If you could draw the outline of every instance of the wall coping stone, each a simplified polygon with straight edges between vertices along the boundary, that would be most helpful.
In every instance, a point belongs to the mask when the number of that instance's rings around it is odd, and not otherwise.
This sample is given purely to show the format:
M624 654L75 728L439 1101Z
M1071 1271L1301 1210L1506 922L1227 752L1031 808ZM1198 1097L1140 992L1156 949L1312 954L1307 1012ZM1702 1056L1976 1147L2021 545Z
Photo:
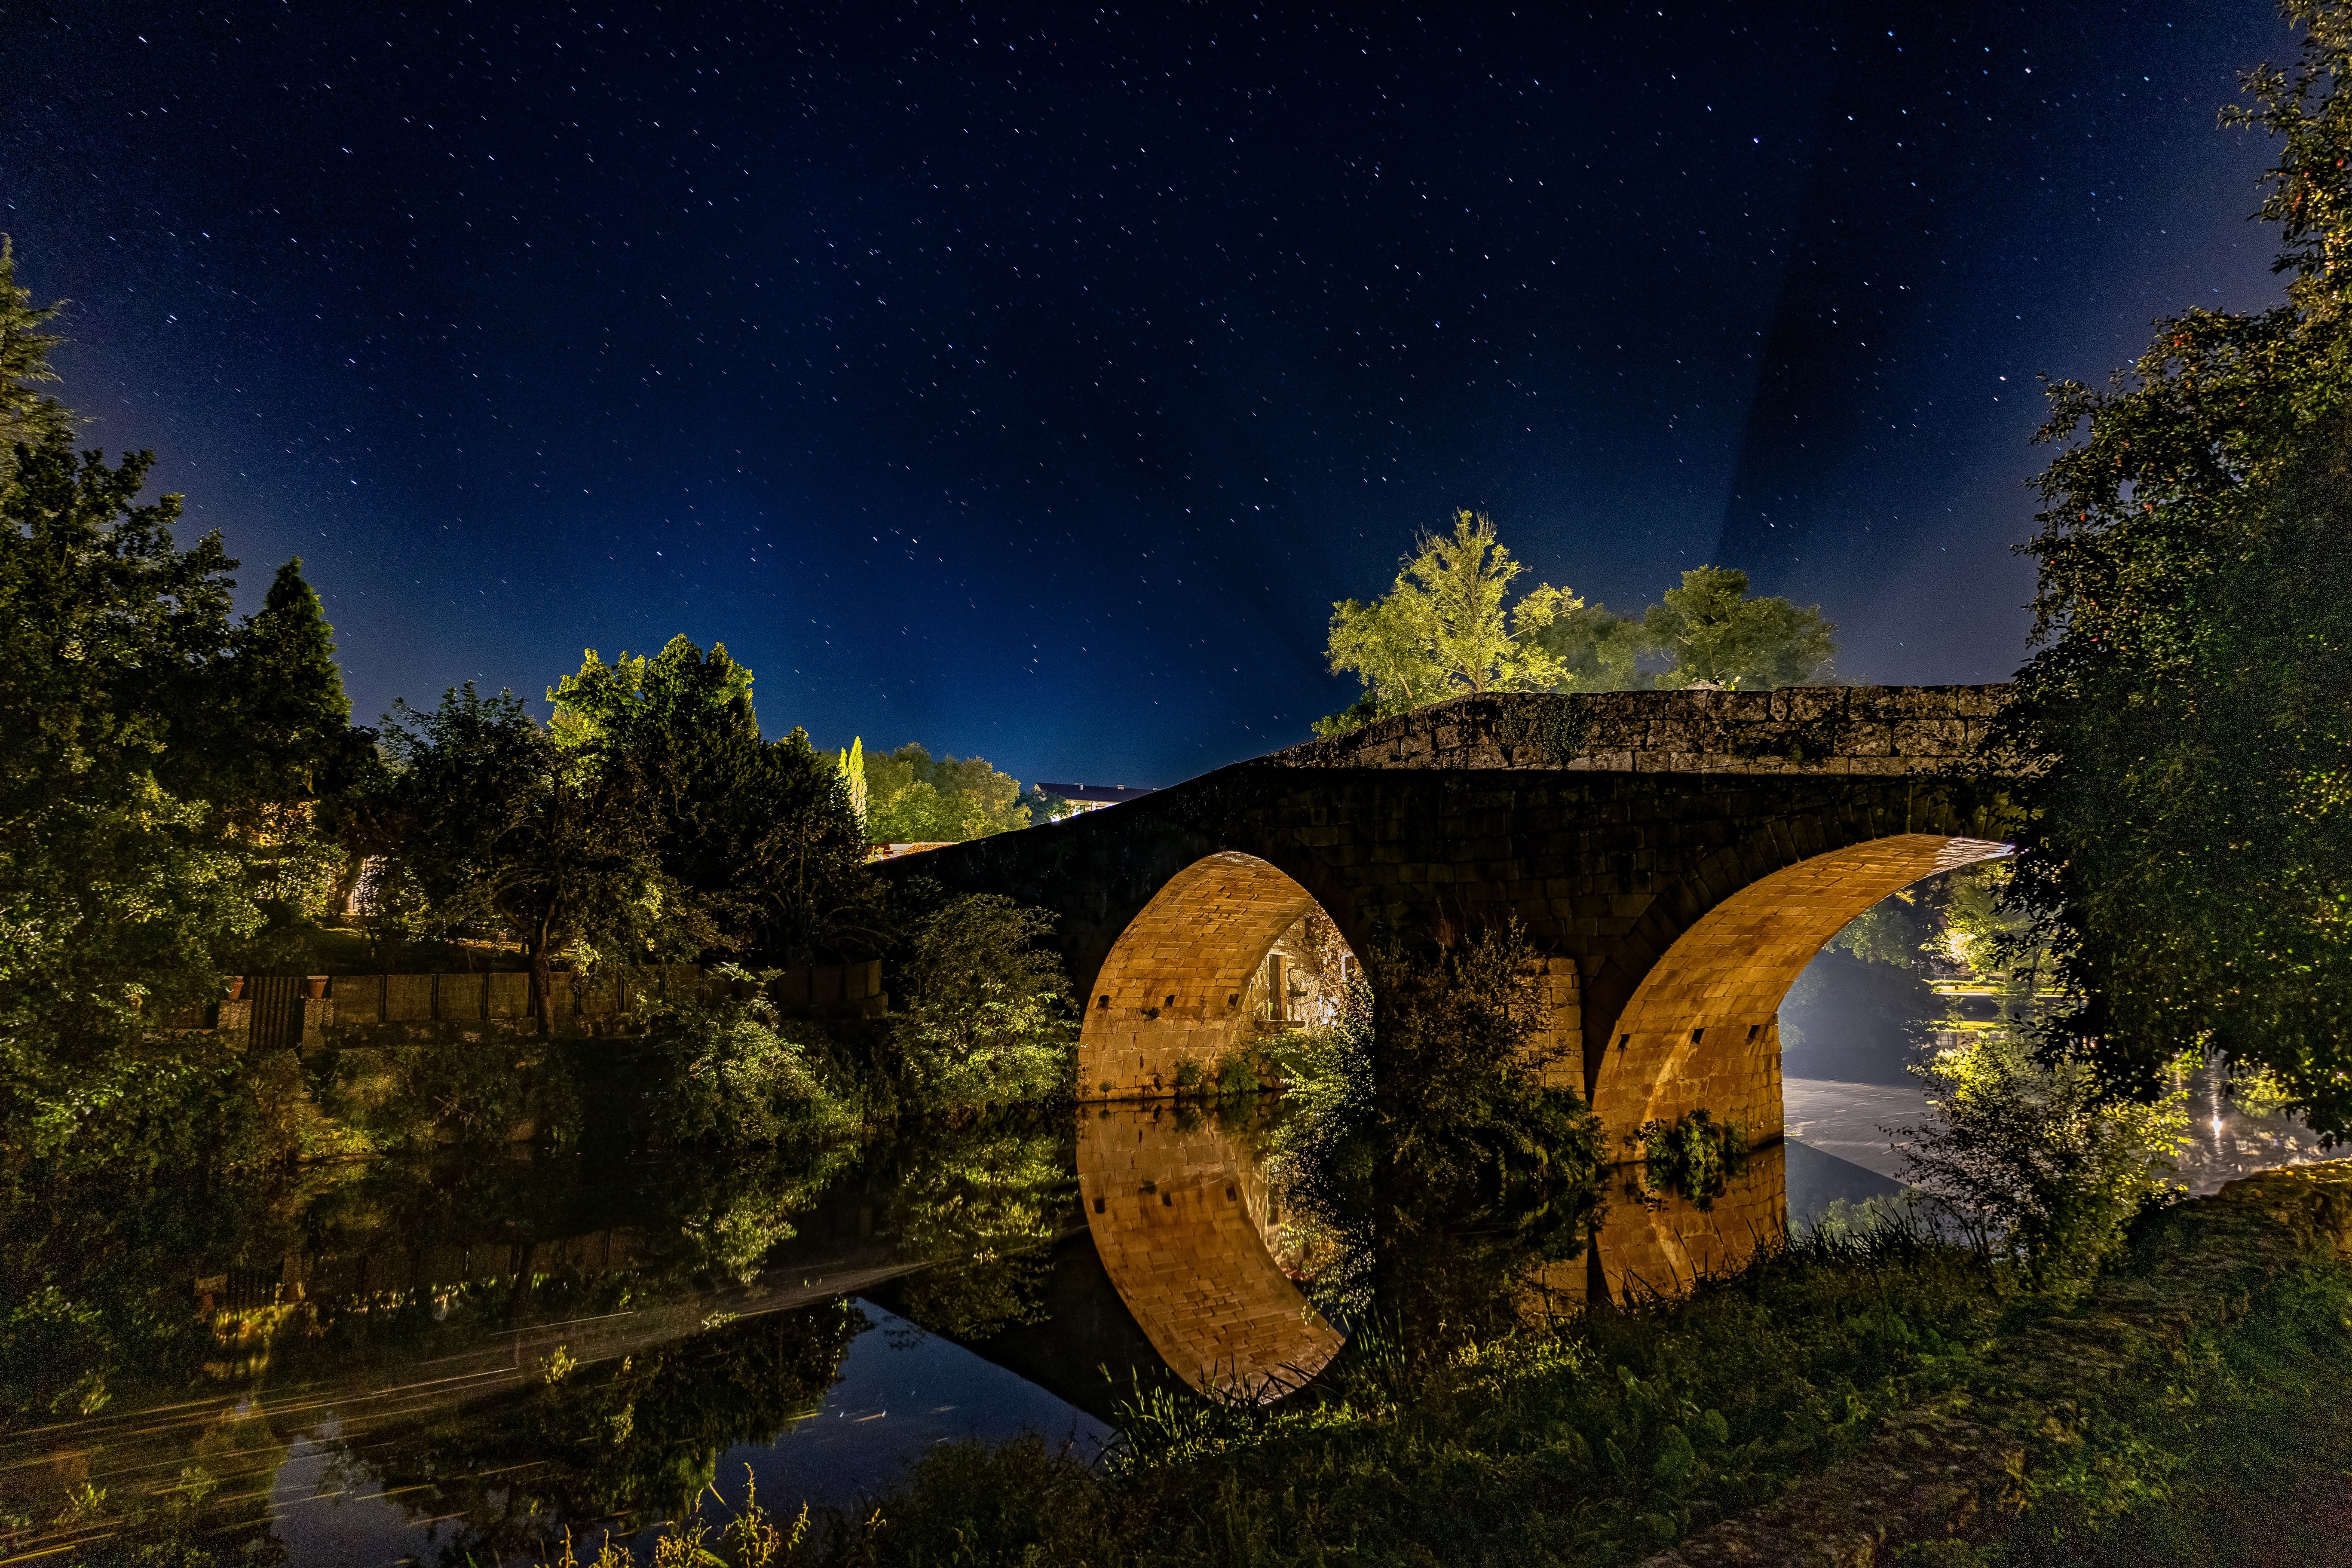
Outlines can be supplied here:
M1262 758L1265 764L1298 769L1464 769L1774 774L1899 774L1939 772L1965 759L1984 737L1990 719L2009 701L2013 687L1992 684L1925 687L1801 687L1754 692L1691 690L1569 694L1503 693L1457 697L1339 736L1307 742Z

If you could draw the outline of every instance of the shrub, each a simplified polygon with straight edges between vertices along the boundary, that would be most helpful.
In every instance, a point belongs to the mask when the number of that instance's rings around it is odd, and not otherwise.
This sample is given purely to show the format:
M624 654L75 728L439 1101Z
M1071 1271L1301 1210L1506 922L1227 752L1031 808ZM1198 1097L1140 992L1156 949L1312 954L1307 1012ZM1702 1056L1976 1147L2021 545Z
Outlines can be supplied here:
M1218 1065L1216 1079L1216 1093L1221 1100L1234 1100L1255 1096L1262 1092L1263 1085L1249 1054L1236 1052L1223 1058Z
M1745 1166L1748 1149L1745 1129L1736 1122L1717 1122L1703 1107L1671 1123L1653 1119L1625 1141L1642 1152L1643 1185L1652 1193L1672 1193L1692 1200L1704 1212Z
M649 1110L656 1134L673 1142L732 1146L772 1143L787 1135L826 1137L846 1132L857 1122L856 1106L828 1083L819 1065L810 1062L805 1045L785 1031L812 1026L787 1026L763 994L768 975L757 975L728 964L717 972L735 981L755 983L751 997L690 996L658 1003L648 1042L656 1076Z
M2074 1054L2039 1061L2015 1029L2003 1027L1975 1034L1908 1069L1926 1083L1936 1115L1925 1127L1903 1130L1913 1142L1906 1156L1906 1174L1919 1186L1985 1226L1984 1243L2022 1261L2034 1289L2067 1300L2079 1292L2122 1242L2126 1225L2146 1205L2168 1200L2180 1189L2165 1180L2187 1135L2186 1091L2177 1087L2153 1103L2136 1103L2111 1091L2091 1061Z
M1069 987L1057 955L1040 945L1055 917L1048 910L1024 907L1000 895L968 895L951 900L923 920L903 973L909 995L895 1032L914 1106L952 1111L1067 1098L1072 1094L1077 1031L1069 1003Z

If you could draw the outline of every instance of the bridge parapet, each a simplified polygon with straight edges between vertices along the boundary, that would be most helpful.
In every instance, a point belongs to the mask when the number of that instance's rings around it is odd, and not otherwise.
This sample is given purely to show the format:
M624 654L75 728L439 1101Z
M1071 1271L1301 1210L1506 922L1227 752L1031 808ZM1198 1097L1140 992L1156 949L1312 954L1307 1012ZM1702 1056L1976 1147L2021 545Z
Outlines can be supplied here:
M1268 764L1296 768L1506 770L1852 776L1898 775L1937 772L1962 759L1979 744L2013 688L2001 684L1928 687L1802 687L1755 692L1686 690L1558 695L1515 693L1460 697L1338 737L1296 746L1263 759Z

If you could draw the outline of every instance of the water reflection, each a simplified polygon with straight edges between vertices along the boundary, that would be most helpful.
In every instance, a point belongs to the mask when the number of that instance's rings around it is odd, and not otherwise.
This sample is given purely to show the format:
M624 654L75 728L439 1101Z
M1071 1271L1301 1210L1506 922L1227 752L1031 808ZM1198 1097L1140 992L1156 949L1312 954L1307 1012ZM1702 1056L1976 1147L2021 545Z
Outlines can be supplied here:
M1329 1364L1346 1336L1309 1302L1294 1273L1298 1262L1281 1238L1280 1196L1268 1180L1262 1129L1240 1115L1205 1117L1186 1108L1158 1107L1081 1111L1076 1133L1076 1168L1083 1207L1097 1255L1128 1310L1170 1369L1187 1384L1272 1399L1300 1386Z
M98 1542L131 1528L304 1542L302 1561L352 1555L319 1541L348 1538L356 1561L386 1561L432 1545L534 1554L564 1527L602 1521L625 1532L683 1509L750 1445L763 1450L835 1400L850 1345L873 1329L930 1384L967 1352L848 1297L899 1282L943 1334L986 1335L1034 1313L1038 1254L1076 1226L1068 1123L1058 1119L947 1129L807 1156L516 1162L495 1156L310 1173L294 1180L108 1194L86 1190L0 1213L0 1290L20 1307L0 1336L0 1556ZM866 1451L890 1462L864 1471L834 1457L823 1468L878 1488L906 1454L899 1429L1001 1437L1017 1425L1101 1437L1100 1426L1017 1380L970 1376L922 1405L897 1397L906 1378L852 1364Z
M628 1534L684 1510L707 1487L735 1498L749 1463L770 1505L853 1504L937 1440L1037 1430L1095 1452L1115 1397L1139 1375L1276 1397L1310 1384L1373 1314L1408 1353L1577 1312L1594 1301L1640 1302L1735 1269L1788 1223L1787 1151L1763 1148L1706 1199L1648 1193L1622 1169L1600 1186L1439 1183L1372 1159L1312 1173L1285 1163L1282 1107L1269 1100L1209 1114L1164 1105L961 1128L917 1127L863 1147L802 1157L511 1161L494 1157L316 1173L257 1186L91 1194L0 1215L10 1299L43 1302L0 1339L0 1554L61 1551L166 1524L229 1542L270 1536L299 1562L541 1555L563 1531Z

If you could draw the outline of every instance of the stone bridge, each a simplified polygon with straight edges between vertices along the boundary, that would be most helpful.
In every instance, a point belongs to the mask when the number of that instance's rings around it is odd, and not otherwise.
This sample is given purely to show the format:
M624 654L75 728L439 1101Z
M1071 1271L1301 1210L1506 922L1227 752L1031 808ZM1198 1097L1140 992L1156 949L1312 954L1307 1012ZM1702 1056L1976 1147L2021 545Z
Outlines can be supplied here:
M1149 796L1066 821L901 858L888 874L931 876L954 892L999 892L1058 913L1057 942L1085 1010L1078 1074L1082 1098L1141 1100L1172 1095L1180 1061L1210 1064L1249 1039L1251 981L1271 943L1318 904L1357 952L1380 937L1431 945L1516 916L1538 955L1550 1009L1549 1038L1582 1065L1582 1088L1611 1139L1703 1107L1768 1143L1782 1132L1776 1010L1792 980L1840 927L1885 895L1927 876L2003 853L2008 808L1999 790L1958 767L2004 699L2003 686L1464 697L1354 732L1232 765Z

